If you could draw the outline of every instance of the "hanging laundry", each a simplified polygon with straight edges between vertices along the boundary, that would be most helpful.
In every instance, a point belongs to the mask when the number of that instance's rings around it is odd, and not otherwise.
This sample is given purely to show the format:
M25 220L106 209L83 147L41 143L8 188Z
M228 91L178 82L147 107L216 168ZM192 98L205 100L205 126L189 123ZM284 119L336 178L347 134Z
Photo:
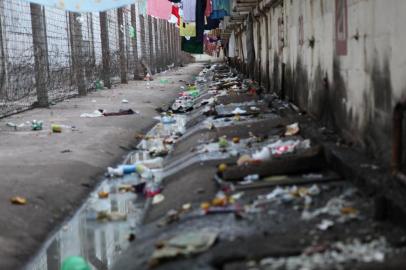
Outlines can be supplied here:
M204 35L203 37L204 29L204 13L206 4L206 0L196 0L196 37L191 37L188 41L187 39L183 37L182 39L181 46L182 50L186 52L198 54L203 54L203 49Z
M209 17L212 12L212 4L211 0L207 0L206 2L206 6L204 16Z
M42 5L49 6L55 8L76 12L99 12L128 5L133 4L134 0L127 0L105 1L83 0L29 0L28 2L36 3Z
M196 36L196 23L192 22L193 23L184 23L181 17L180 22L180 26L179 30L180 32L180 36L185 37L185 36L194 37Z
M179 6L177 4L173 4L172 9L171 18L170 16L169 22L174 24L176 23L179 27L180 23Z
M230 0L212 0L212 12L210 16L210 18L215 19L222 19L226 16L230 15Z
M146 0L136 0L137 5L138 7L138 11L139 15L146 16L146 4L147 6Z
M147 14L154 17L162 19L169 20L171 16L172 10L172 3L167 0L147 0Z
M236 56L236 52L235 54L236 48L236 43L235 34L233 30L232 32L229 39L228 46L228 57L232 58Z
M186 22L195 22L196 20L196 0L184 0L182 1L183 7L183 21Z
M203 54L203 44L202 40L195 38L197 37L192 37L188 40L184 37L182 37L181 48L183 51L194 54Z
M201 41L202 44L203 42L203 37L204 31L205 19L204 15L206 4L206 0L197 0L196 3L196 37L200 39Z

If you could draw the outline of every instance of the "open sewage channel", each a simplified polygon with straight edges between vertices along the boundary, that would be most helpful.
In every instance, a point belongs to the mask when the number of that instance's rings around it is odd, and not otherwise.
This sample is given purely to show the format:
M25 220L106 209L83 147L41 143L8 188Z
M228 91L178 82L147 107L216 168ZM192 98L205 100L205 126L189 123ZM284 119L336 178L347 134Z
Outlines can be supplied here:
M404 253L403 246L406 242L403 231L389 224L375 222L371 208L371 199L364 195L329 166L323 146L301 133L310 125L308 117L299 112L295 106L263 91L254 81L243 78L226 65L217 64L205 67L194 82L186 82L177 100L168 108L163 108L157 124L146 134L140 134L137 149L129 154L121 165L107 170L106 177L72 218L64 224L44 245L41 251L27 266L27 270L58 270L68 256L83 256L93 269L147 269L152 267L168 269L363 269L371 263L386 263L388 259ZM377 166L373 164L359 164L373 171ZM323 128L324 133L332 136L328 130ZM184 235L182 240L175 238Z

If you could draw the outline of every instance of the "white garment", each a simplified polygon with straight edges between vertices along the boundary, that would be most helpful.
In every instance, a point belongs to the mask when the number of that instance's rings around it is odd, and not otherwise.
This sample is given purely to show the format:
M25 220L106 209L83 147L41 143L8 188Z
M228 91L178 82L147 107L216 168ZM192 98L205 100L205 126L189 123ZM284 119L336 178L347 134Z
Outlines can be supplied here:
M232 31L228 44L228 57L232 58L236 56L235 49L236 51L236 42L235 35L234 31Z

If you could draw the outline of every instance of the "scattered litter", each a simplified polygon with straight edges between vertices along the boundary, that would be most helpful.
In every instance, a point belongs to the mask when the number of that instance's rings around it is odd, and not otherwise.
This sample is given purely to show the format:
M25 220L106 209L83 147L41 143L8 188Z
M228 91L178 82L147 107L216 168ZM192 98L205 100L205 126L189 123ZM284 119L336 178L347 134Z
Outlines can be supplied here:
M69 149L65 149L60 152L62 153L69 153L73 151Z
M176 123L176 119L173 116L165 115L161 117L161 120L163 124L171 124Z
M306 179L321 179L323 178L323 174L320 174L311 173L307 174L303 174L302 177Z
M185 211L189 211L191 208L192 207L190 203L186 203L188 204L183 204L182 206L182 210Z
M32 131L38 131L43 129L43 121L31 120L33 121L28 121L24 123L18 124L11 122L6 123L6 126L14 128L14 130L18 131L16 130L27 129L27 131L29 126Z
M141 177L148 179L151 179L153 176L152 171L141 163L137 164L123 165L121 165L115 168L109 167L107 168L107 172L109 176L113 177L118 176L122 176L126 174L138 173Z
M361 163L360 167L363 168L374 170L378 170L379 168L379 166L372 164L364 164L366 163L362 164Z
M105 211L101 211L97 213L96 219L100 221L123 221L127 220L127 214L116 211L109 212Z
M318 216L323 215L327 215L334 216L338 217L337 222L344 223L350 220L358 218L359 214L358 210L351 205L353 204L346 200L347 194L349 193L344 193L337 197L332 198L327 202L325 206L315 210L311 212L306 209L302 212L302 219L309 220Z
M260 178L258 174L250 174L252 175L248 175L244 177L244 180L247 181L251 182L259 180Z
M135 234L134 233L130 233L128 236L128 241L131 242L135 240L136 238Z
M246 111L238 107L231 112L231 113L235 115L240 114L245 114L246 112Z
M77 256L70 256L63 261L61 270L90 270L92 269L85 259L83 257Z
M323 231L327 230L334 225L334 222L330 220L324 219L323 219L320 224L317 225L317 227L318 229Z
M122 193L128 192L132 192L134 191L134 187L132 185L128 184L120 184L122 185L118 186L118 191Z
M33 120L31 123L31 129L35 131L40 130L42 130L43 126L43 121L41 121Z
M196 231L183 233L176 236L166 241L159 242L159 248L155 249L150 259L150 266L155 266L165 259L169 259L178 257L183 256L188 256L196 254L201 253L209 249L214 243L217 238L218 233L216 232L204 231Z
M285 141L279 140L264 147L259 151L255 152L251 157L255 160L259 160L263 161L271 159L274 156L280 156L286 154L291 153L297 150L301 150L310 148L310 141L311 140L308 139L304 140L289 140Z
M121 102L125 104L130 102L126 99L123 99Z
M132 109L122 110L121 109L117 112L103 112L103 115L106 116L119 116L126 115L139 114L139 112L134 112Z
M52 124L51 127L51 129L53 133L61 133L62 131L62 126L57 124Z
M167 79L160 79L159 83L160 82L162 84L168 84L169 82L169 80Z
M363 243L358 239L354 239L346 242L338 242L331 244L328 249L323 248L321 252L308 255L304 253L298 256L283 257L277 258L268 258L262 259L259 263L262 269L306 269L310 270L323 269L351 269L354 264L358 262L364 263L383 262L385 258L385 254L392 252L393 248L390 248L385 238L381 238L369 242Z
M219 138L218 143L220 148L224 148L228 147L228 142L225 136L223 136Z
M102 199L108 198L109 194L109 193L105 191L102 191L98 192L98 197Z
M12 204L20 205L24 205L27 204L27 199L24 197L19 196L15 196L10 199L10 200Z
M286 126L286 130L284 135L287 136L292 136L298 134L300 130L299 128L299 124L297 123L296 123Z
M224 172L227 168L227 164L223 163L221 163L220 165L219 163L218 170L220 172Z
M160 194L155 195L152 199L152 204L155 205L161 203L165 199L164 195Z
M96 110L92 113L84 113L80 115L80 117L85 118L94 118L103 116L103 114L100 110Z
M245 154L245 155L240 156L238 160L237 161L237 165L240 166L244 164L248 163L252 160L250 156Z

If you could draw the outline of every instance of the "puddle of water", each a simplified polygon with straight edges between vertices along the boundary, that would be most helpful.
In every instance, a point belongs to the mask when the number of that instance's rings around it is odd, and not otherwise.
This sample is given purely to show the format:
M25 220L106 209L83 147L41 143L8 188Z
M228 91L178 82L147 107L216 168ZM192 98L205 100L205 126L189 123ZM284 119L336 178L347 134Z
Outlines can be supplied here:
M130 243L128 239L130 234L137 234L137 226L141 221L145 202L143 198L138 198L136 193L130 192L120 192L119 188L124 185L137 183L139 180L136 175L132 175L121 178L105 180L96 190L74 216L71 220L64 224L62 228L47 242L39 254L25 269L30 270L51 270L60 269L63 260L70 256L82 256L87 260L93 269L98 270L110 269L118 255L126 249ZM98 211L114 212L126 217L125 221L99 221L96 217ZM107 199L100 199L98 196L98 191L105 191L110 193Z

